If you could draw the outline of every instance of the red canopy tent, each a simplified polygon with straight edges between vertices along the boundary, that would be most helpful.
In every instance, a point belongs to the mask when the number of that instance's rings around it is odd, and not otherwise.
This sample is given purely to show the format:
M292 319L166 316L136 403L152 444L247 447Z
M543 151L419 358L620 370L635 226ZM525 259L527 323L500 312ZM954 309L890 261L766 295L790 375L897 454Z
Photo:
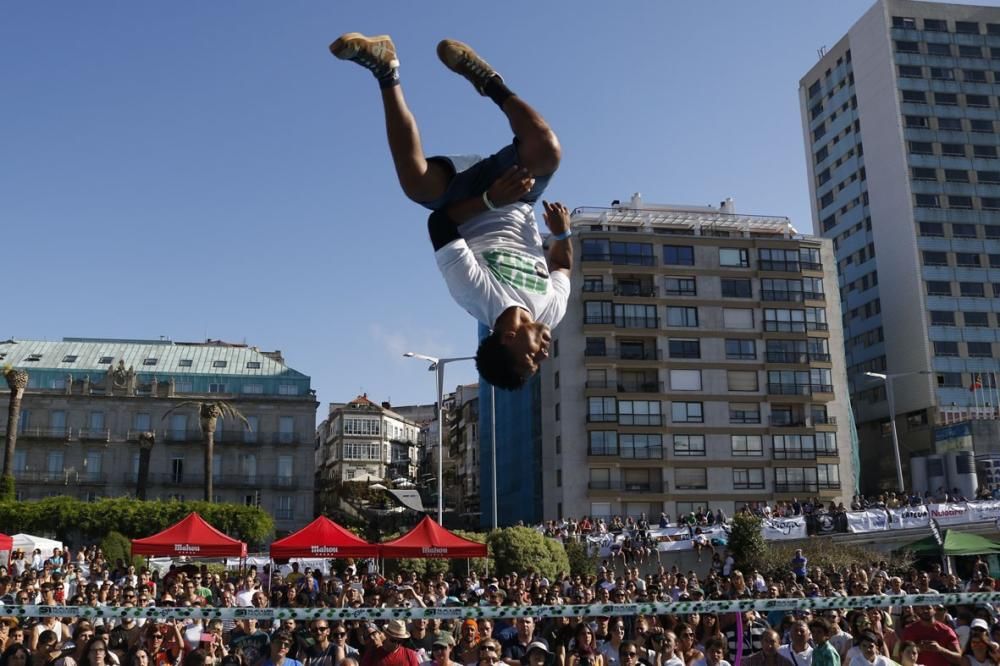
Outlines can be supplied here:
M487 546L458 536L445 529L427 515L420 523L409 532L396 540L381 544L381 554L383 558L464 558L487 557Z
M185 518L176 524L152 536L132 540L132 555L167 556L189 556L214 558L223 557L238 557L245 558L247 554L247 544L226 535L209 524L194 511Z
M377 557L379 553L379 546L365 541L325 516L319 516L313 522L287 537L273 542L270 548L270 556L276 560L317 557L323 558L340 557Z
M8 535L0 533L0 552L7 551L11 551L13 548L13 538Z

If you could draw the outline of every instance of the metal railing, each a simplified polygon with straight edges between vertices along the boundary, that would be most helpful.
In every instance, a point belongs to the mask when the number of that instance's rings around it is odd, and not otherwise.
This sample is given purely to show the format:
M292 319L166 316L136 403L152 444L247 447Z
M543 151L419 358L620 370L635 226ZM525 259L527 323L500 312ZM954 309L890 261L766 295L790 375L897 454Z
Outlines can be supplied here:
M15 480L35 482L46 484L104 484L107 480L107 476L102 473L79 472L74 470L50 471L38 471L14 470Z
M825 301L825 294L821 292L786 290L760 290L761 301L793 302L802 302L805 300L812 300Z
M824 415L818 414L811 415L811 420L813 425L837 425L837 420L835 416Z
M30 427L19 428L18 438L45 439L58 439L69 440L72 436L72 429L64 427L60 428L38 427ZM4 436L6 433L6 429L4 429Z
M768 393L782 395L810 395L814 393L832 393L833 389L832 385L818 384L797 384L775 383L768 383Z
M820 490L839 490L841 486L840 482L825 482L821 483L813 482L797 482L791 483L787 482L783 483L779 482L775 482L775 493L781 493L804 492L817 492Z
M770 417L770 425L773 427L806 427L806 421L804 416L780 416L773 414Z
M805 332L807 328L805 321L787 321L765 320L764 322L764 331L769 332Z
M659 480L638 481L639 482L616 479L618 480L600 481L590 481L587 486L591 490L617 491L647 493L661 493L665 491L666 484Z
M634 426L658 426L662 424L663 419L661 414L619 414L618 419L619 425Z
M107 442L111 440L111 433L110 429L96 429L82 428L78 430L78 437L80 440L97 441L103 441Z
M658 296L658 288L655 286L627 286L618 284L614 286L613 291L614 295L625 297L654 298Z
M615 446L613 447L597 446L588 448L588 455L595 457L619 457L624 459L637 460L654 460L662 459L664 450L662 446L643 447L637 447Z

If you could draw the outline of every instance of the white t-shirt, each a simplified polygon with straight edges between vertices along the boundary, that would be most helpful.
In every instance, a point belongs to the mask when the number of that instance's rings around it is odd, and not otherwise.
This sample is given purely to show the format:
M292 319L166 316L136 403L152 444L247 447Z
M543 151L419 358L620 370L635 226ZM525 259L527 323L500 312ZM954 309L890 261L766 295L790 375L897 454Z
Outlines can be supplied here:
M795 652L793 659L792 652L792 647L789 643L778 647L778 654L786 658L796 666L811 666L813 647L807 646L805 650L801 652Z
M515 203L479 215L458 227L462 238L451 242L434 253L436 261L454 300L475 318L492 329L498 317L512 306L523 307L537 321L555 328L565 313L570 287L569 277L563 272L549 273L545 256L531 205Z

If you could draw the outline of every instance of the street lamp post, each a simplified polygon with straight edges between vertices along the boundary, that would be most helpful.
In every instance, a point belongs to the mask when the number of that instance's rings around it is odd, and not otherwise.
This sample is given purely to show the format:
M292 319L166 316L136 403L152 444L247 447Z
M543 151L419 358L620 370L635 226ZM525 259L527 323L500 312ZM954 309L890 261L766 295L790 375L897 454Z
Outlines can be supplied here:
M869 371L864 375L883 381L886 387L886 394L890 416L890 427L896 467L898 491L905 492L904 482L901 462L900 449L896 425L896 415L894 402L893 385L893 380L899 377L915 375L926 375L931 374L930 371L919 371L899 373L878 373Z
M421 359L430 362L429 371L436 371L436 379L438 414L438 431L437 435L438 441L438 470L437 474L438 498L438 523L443 525L443 390L444 368L449 363L457 361L471 360L476 357L439 358L412 352L405 352L404 357Z

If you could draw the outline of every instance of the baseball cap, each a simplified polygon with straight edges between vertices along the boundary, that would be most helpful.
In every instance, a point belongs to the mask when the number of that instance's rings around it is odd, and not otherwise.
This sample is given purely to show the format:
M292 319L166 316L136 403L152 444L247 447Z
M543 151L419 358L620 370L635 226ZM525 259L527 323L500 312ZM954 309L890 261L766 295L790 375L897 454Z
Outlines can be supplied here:
M450 633L445 631L441 631L436 634L434 640L433 645L454 646L455 642L454 637Z
M531 652L533 650L540 650L547 654L551 654L547 647L543 642L539 641L533 641L527 646L526 654Z
M970 629L981 629L985 631L989 631L989 625L985 620L977 618L972 621L970 625Z

